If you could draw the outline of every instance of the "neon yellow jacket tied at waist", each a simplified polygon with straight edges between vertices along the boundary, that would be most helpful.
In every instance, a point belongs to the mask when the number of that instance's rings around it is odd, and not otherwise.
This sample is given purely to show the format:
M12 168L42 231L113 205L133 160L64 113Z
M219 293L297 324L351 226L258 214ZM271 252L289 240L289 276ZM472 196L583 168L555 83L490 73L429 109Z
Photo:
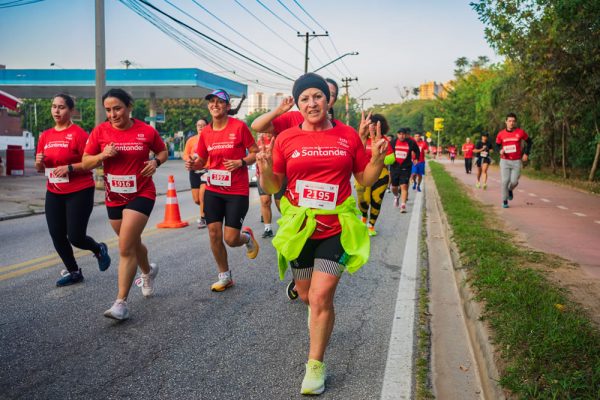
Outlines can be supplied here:
M349 256L345 269L351 274L361 268L368 260L370 252L370 241L366 226L359 219L360 214L356 206L356 201L354 197L350 196L333 210L326 210L295 206L291 204L287 198L283 197L280 204L282 217L277 221L279 226L276 236L272 239L272 243L277 251L280 280L284 280L285 273L289 262L297 259L307 240L312 236L317 224L315 215L328 215L337 214L342 228L341 237L341 243L345 251Z

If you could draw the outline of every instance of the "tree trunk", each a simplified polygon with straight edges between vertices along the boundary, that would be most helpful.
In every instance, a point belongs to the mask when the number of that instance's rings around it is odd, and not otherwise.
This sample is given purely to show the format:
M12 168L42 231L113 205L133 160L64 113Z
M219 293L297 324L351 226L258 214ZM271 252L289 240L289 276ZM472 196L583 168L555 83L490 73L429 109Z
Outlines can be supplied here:
M562 162L563 178L566 179L568 178L566 168L566 129L568 129L568 123L565 119L563 122L562 137Z
M596 150L594 159L590 172L588 179L589 182L593 182L595 174L598 167L598 165L600 157L600 139L596 145ZM598 127L596 119L594 122L596 132L596 136L599 140L600 138L600 133Z

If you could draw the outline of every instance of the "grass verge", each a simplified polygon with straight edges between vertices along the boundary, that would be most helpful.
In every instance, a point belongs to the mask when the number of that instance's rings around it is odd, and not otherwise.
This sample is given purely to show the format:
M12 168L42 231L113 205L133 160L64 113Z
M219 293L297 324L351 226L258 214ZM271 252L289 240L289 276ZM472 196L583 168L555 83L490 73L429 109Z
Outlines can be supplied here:
M423 228L421 232L420 245L419 247L420 251L420 273L418 311L417 344L416 371L416 400L430 400L435 399L431 389L431 381L430 377L431 363L431 336L429 306L429 270L427 261L428 257L428 251L426 239L427 235L426 229ZM426 216L423 212L422 228L426 226Z
M536 399L600 399L600 336L579 306L568 300L565 291L552 285L542 274L531 267L543 260L539 255L516 245L511 235L495 227L497 222L482 205L470 198L461 184L447 173L440 164L431 161L430 166L446 214L452 229L453 239L459 249L462 265L468 269L470 283L476 291L477 299L483 301L485 306L483 316L494 330L493 341L502 360L501 385L517 398Z

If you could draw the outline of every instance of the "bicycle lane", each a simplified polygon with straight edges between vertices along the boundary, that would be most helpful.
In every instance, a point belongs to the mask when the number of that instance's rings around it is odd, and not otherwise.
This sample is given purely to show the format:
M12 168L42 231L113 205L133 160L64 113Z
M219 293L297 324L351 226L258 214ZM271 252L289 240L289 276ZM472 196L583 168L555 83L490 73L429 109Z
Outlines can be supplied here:
M504 210L501 206L500 171L496 165L490 166L487 190L475 189L476 177L476 167L474 166L472 174L465 174L463 162L457 161L454 165L446 160L440 160L448 172L467 186L471 194L478 200L487 205L492 205L497 215L531 247L546 253L555 254L578 264L587 277L600 279L600 248L594 244L600 243L600 196L583 192L550 182L531 179L521 175L518 186L514 192L514 200L509 202L510 208Z

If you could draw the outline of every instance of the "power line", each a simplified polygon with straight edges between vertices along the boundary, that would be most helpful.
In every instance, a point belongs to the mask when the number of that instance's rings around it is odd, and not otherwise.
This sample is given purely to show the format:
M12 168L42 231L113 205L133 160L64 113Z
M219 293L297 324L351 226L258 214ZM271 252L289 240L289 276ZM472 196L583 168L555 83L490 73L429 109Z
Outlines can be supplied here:
M260 0L256 0L259 4L280 21L291 29L295 32L298 32L298 30L296 29L274 12L262 2Z
M281 0L277 0L278 3L283 7L297 20L309 30L314 32L314 29L313 29L305 23L284 4Z
M230 26L224 21L219 18L199 3L197 1L193 0L194 3L219 21L238 35L249 42L265 52L274 58L278 59L285 64L297 69L300 69L284 60L269 52L265 49L254 43L248 39L243 35ZM174 4L168 0L163 0L167 3L182 13L198 23L208 29L213 29L184 10ZM256 55L240 46L233 41L229 39L225 38L229 42L237 45L241 49L258 59L265 64L269 64L273 67L275 67L274 64L268 62Z
M120 0L123 4L155 26L192 53L204 61L208 61L214 65L219 69L222 69L226 61L222 60L216 60L199 46L196 42L191 39L184 33L171 26L162 20L160 16L151 14L146 10L132 0ZM238 79L261 86L277 89L284 89L280 86L274 86L278 84L270 85L261 81L243 76L233 69L227 73L234 75ZM224 51L216 46L219 51ZM238 70L240 68L234 67ZM233 55L225 54L229 56Z
M0 9L3 9L17 7L31 4L38 3L43 1L45 0L13 0L15 1L11 1L4 3L0 3Z
M314 22L324 31L327 31L316 19L311 16L297 0L293 0L296 5Z
M290 81L295 81L293 79L249 57L224 44L201 32L179 20L164 12L145 0L137 0L170 19L174 22L185 27L210 41L251 62L262 67L263 68Z
M237 4L254 18L261 24L271 32L287 44L295 51L301 55L302 55L302 52L284 38L265 23L253 13L249 10L237 0L234 0Z

